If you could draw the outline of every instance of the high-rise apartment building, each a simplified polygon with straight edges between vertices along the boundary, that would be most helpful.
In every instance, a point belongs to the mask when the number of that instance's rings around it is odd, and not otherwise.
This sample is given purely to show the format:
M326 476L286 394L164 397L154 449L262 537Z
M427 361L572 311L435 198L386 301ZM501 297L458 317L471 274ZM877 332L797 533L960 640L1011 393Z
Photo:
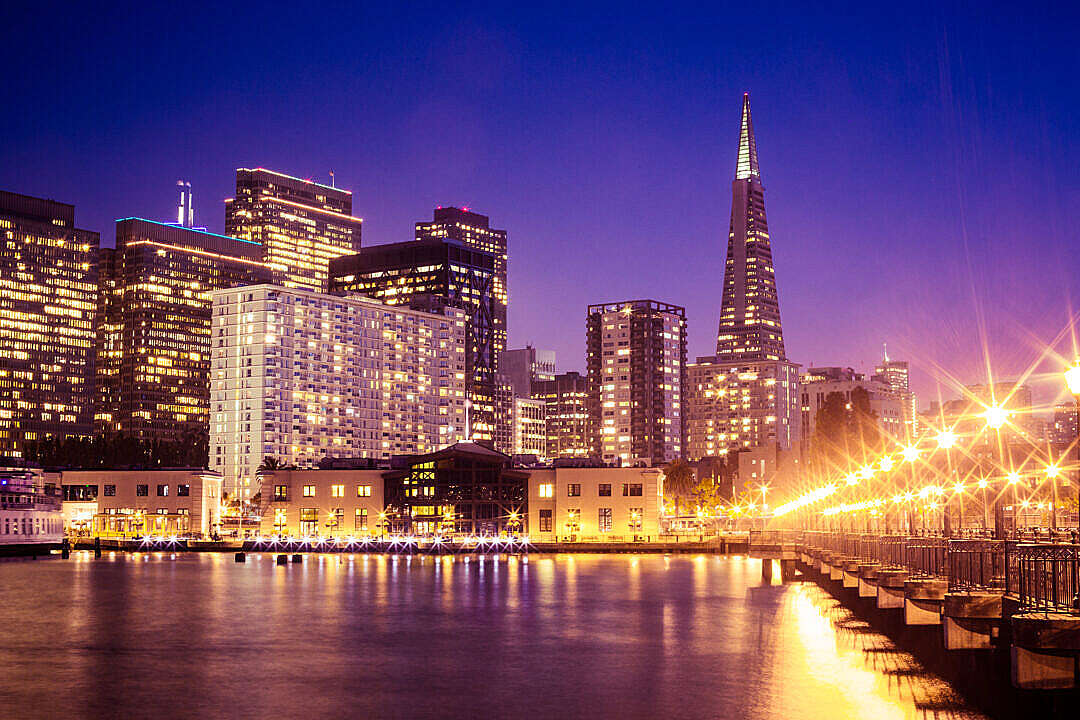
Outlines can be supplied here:
M389 459L393 455L430 453L464 438L466 427L466 313L446 307L439 315L354 297L343 297L266 285L214 292L211 398L212 402L210 468L223 473L227 490L248 496L257 491L257 472L265 456L274 457L284 465L313 468L324 457Z
M533 455L541 462L547 459L546 407L545 401L530 398L516 397L513 400L513 409L511 422L513 430L512 455L516 456L525 455Z
M729 228L716 357L700 357L688 370L687 405L687 457L693 460L774 443L782 450L789 450L799 439L798 365L786 359L766 212L748 94L744 94Z
M556 375L552 380L542 380L533 384L533 397L545 403L547 442L546 454L551 459L584 459L590 456L592 445L589 433L588 392L586 378L575 371Z
M101 286L98 320L94 424L99 431L131 434L145 439L180 438L187 433L204 434L209 420L209 392L212 292L218 289L269 281L274 277L257 243L184 227L137 218L126 218L116 222L116 248L102 251Z
M261 168L253 169L241 168L236 170L236 196L226 200L225 226L227 235L257 243L262 249L262 259L281 276L284 286L323 292L327 289L328 266L331 259L358 252L361 247L362 219L352 216L352 196L351 192Z
M712 356L698 358L687 366L686 419L686 458L690 460L726 455L730 451L772 446L787 450L798 446L798 365L770 360L731 362L719 362Z
M903 408L904 425L902 434L896 440L908 443L917 438L919 431L916 405L917 401L915 395L910 389L910 371L908 362L889 359L886 346L883 350L883 358L881 363L876 367L871 379L882 383L889 388L899 399Z
M22 456L27 444L52 436L82 435L90 432L94 326L97 298L97 271L98 233L74 228L74 206L54 201L0 191L0 455Z
M488 217L464 208L441 207L434 209L432 221L423 221L415 223L415 240L444 240L458 243L466 247L489 253L494 257L494 278L492 292L491 331L495 366L498 371L499 354L506 348L507 335L508 279L508 236L505 230L492 229Z
M495 442L495 430L498 346L496 342L495 321L499 305L495 292L495 255L448 240L420 240L366 247L356 254L335 259L330 266L330 291L335 294L367 296L388 304L435 310L447 305L465 310L468 319L466 341L466 388L470 403L469 422L470 439Z
M682 396L686 369L686 321L684 308L650 299L588 306L587 315L587 355L590 431L595 454L609 464L657 466L680 456L683 449L684 420Z
M529 344L525 348L505 350L499 356L499 371L511 385L515 397L531 397L535 383L554 379L556 371L556 356L554 351L537 350Z

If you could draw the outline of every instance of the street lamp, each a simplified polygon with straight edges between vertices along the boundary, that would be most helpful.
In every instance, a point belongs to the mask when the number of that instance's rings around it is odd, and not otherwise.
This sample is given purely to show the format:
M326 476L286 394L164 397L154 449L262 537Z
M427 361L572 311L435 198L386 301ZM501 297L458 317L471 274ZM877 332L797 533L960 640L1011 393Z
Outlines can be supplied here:
M1066 383L1070 393L1074 396L1076 407L1078 432L1080 432L1080 358L1073 365L1066 370L1064 374ZM1077 479L1078 519L1078 529L1080 529L1080 471L1078 471ZM1078 464L1080 464L1080 437L1078 437L1077 443L1077 456Z
M937 437L938 447L946 451L947 468L950 474L953 472L950 449L956 445L957 439L956 433L949 429L941 431ZM942 503L942 534L946 536L951 536L951 521L949 503L948 497ZM962 530L963 519L961 508L960 529Z
M1019 523L1019 510L1017 486L1021 478L1019 473L1014 470L1008 473L1006 477L1008 484L1012 487L1013 505L1014 532L1018 537L1020 532Z
M920 454L919 448L914 445L910 445L903 448L901 452L902 459L909 465L909 477L908 494L910 494L912 488L915 484L915 463L918 459ZM909 503L907 509L907 531L910 535L914 533L915 508L913 504Z
M1050 513L1051 531L1056 533L1057 527L1057 507L1058 503L1057 490L1057 479L1060 474L1060 468L1055 464L1049 464L1046 469L1046 474L1048 479L1051 484L1052 494Z

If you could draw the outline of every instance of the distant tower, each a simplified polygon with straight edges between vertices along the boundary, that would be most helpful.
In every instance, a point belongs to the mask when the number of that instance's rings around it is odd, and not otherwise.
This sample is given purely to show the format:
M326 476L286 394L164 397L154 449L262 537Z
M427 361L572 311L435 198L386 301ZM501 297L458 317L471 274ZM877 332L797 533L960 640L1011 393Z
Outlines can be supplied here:
M194 227L194 212L192 198L192 188L190 183L182 180L178 180L177 185L180 193L176 224L182 227Z

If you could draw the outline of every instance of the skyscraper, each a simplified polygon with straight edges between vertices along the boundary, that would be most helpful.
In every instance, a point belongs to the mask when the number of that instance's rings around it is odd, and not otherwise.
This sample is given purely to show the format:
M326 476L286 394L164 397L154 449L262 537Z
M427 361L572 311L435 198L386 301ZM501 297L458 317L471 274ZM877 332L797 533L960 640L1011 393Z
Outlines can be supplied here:
M226 235L254 242L262 248L262 259L275 271L282 275L284 286L323 292L327 289L328 266L331 259L360 251L362 220L352 216L352 197L351 192L261 168L253 169L241 168L236 171L236 196L226 200Z
M692 460L725 454L729 451L771 446L788 451L799 439L798 365L787 360L783 338L769 231L765 215L764 194L747 92L743 98L735 177L732 184L732 201L716 357L701 357L689 367L687 393L687 457Z
M98 431L127 433L146 439L177 439L186 433L205 434L209 419L209 389L212 292L217 289L272 280L275 275L262 260L262 248L254 242L138 218L125 218L116 222L116 248L102 251L101 286L98 321L94 421Z
M533 384L533 398L544 401L547 437L547 456L552 459L589 458L592 444L589 437L589 424L587 379L575 371L556 375L552 380L541 380Z
M871 379L882 383L889 387L899 400L903 408L904 427L903 436L896 439L909 443L918 437L918 418L916 410L916 396L909 390L910 375L908 362L889 359L887 347L883 347L883 362L877 366Z
M721 313L717 344L717 360L786 360L769 233L765 212L764 196L750 111L749 93L744 93L736 172L732 185L732 205L728 239Z
M97 300L97 271L98 233L74 228L74 206L0 190L0 455L21 456L27 444L51 436L81 435L90 431L94 328L94 316Z
M686 369L686 321L684 308L651 300L637 300L588 306L587 315L587 366L589 419L593 450L605 463L626 465L645 464L652 467L681 456L684 434L682 400Z
M466 208L441 207L434 209L432 221L415 223L415 240L435 239L452 241L468 247L490 253L494 256L494 284L492 293L494 301L491 320L493 349L496 368L498 372L498 355L506 348L507 334L508 280L507 274L508 238L506 230L491 229L489 217L470 211Z
M511 386L515 397L531 397L536 383L551 380L555 377L556 356L554 351L537 350L529 344L524 348L505 350L501 353L499 360L499 372L504 375Z
M446 306L463 309L467 316L465 378L469 403L469 439L495 442L495 407L497 382L494 319L498 303L495 293L495 258L492 253L469 247L454 241L430 239L373 246L362 249L359 253L335 259L330 265L330 291L336 294L359 294L393 305L406 305L413 308L435 312Z

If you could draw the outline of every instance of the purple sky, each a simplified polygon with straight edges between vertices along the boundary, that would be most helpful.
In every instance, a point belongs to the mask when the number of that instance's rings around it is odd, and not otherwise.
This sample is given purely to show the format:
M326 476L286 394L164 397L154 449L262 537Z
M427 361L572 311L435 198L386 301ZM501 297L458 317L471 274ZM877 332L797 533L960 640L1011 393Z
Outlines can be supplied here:
M887 340L892 356L911 360L924 406L943 377L974 383L985 378L984 347L989 348L996 375L1022 372L1068 323L1077 295L1080 200L1080 57L1075 48L1076 9L1027 2L1022 13L983 3L897 7L746 3L708 10L679 7L493 5L325 8L301 4L195 8L181 3L168 7L34 6L0 10L6 110L0 114L0 188L74 202L78 224L113 239L112 219L134 215L166 220L173 212L176 179L194 183L198 223L220 232L236 166L263 166L325 182L333 168L339 186L352 189L366 244L400 241L438 204L468 205L510 232L510 341L556 350L561 368L583 370L585 308L588 303L650 297L688 307L691 357L713 352L742 92L750 90L788 352L796 362L871 367ZM1056 358L1031 382L1046 403L1059 394Z

